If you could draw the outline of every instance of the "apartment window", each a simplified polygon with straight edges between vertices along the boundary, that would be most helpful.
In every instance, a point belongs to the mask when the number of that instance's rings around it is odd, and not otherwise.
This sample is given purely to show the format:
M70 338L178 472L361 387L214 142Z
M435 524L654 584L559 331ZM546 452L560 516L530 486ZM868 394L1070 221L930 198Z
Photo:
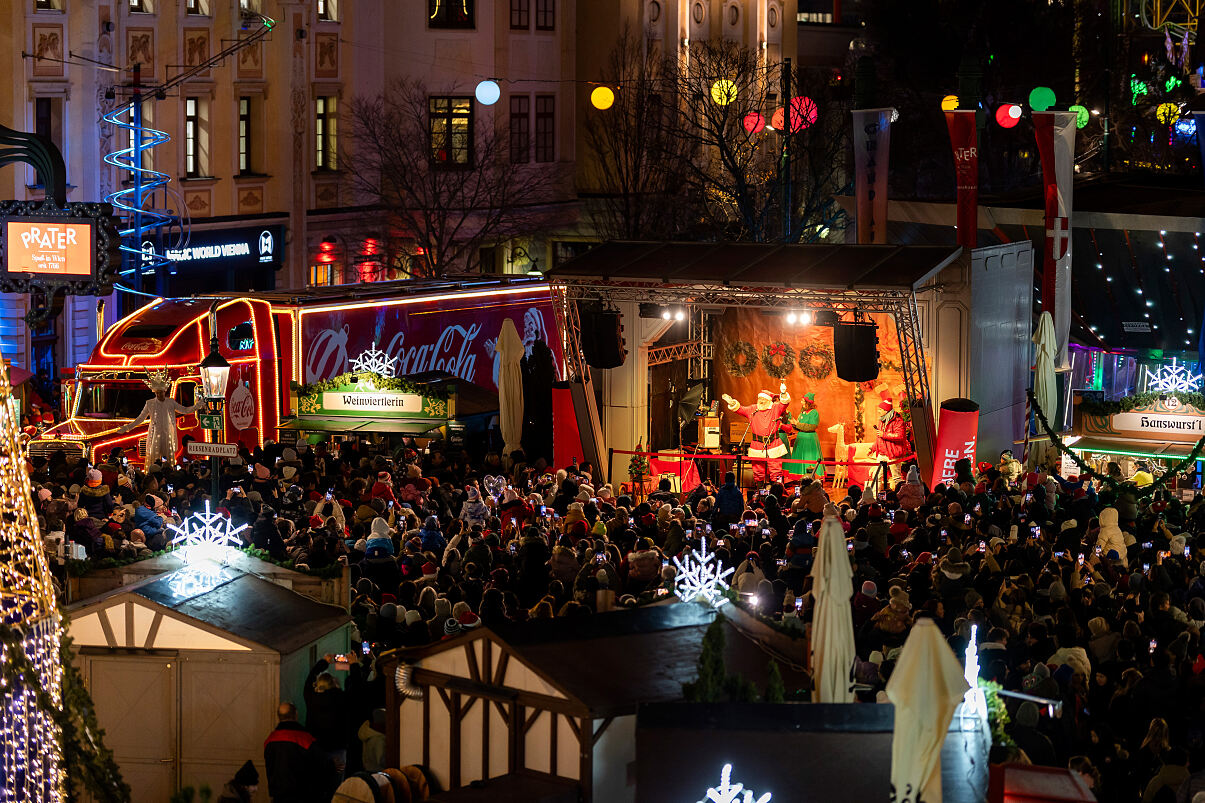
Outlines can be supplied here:
M309 286L316 287L334 285L335 266L331 264L316 264L310 266L309 273Z
M530 0L510 0L510 25L511 29L527 30L530 26Z
M316 0L317 4L317 16L319 20L328 21L332 21L336 19L334 4L335 0Z
M240 174L247 174L252 172L251 153L250 154L252 133L251 110L251 99L247 97L240 97L238 109L238 170Z
M535 101L535 162L554 162L555 146L555 97L550 95L537 95Z
M429 27L447 29L471 29L475 27L475 0L428 0Z
M512 95L510 99L510 142L510 159L512 163L526 163L530 161L530 98L526 95Z
M189 97L185 99L185 177L197 177L201 175L199 138L200 132L200 103L198 98Z
M34 101L34 132L49 139L62 151L63 145L63 122L62 117L63 99L58 97L37 97Z
M210 11L210 0L185 0L185 12L189 15L209 15Z
M466 97L452 97L443 96L429 98L429 125L431 157L436 163L450 165L469 165L472 161L472 136L473 114L472 98Z
M555 0L535 0L536 4L536 30L554 30L555 26Z
M144 13L148 11L145 0L128 0L128 10L131 12Z
M336 156L337 136L336 98L332 96L319 96L315 102L316 160L315 164L318 170L334 170L337 166Z
M36 0L35 5L35 10L58 10L57 0Z

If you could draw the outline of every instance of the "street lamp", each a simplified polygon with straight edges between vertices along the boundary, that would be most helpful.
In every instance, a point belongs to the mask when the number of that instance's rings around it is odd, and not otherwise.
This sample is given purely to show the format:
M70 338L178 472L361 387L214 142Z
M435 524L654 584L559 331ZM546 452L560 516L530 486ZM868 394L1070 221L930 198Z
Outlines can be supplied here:
M216 312L219 301L215 300L211 305L209 312L209 322L211 333L210 350L207 356L200 362L199 367L204 394L207 400L207 414L219 416L219 422L224 414L223 405L231 367L229 362L221 355L217 331ZM211 495L216 504L220 489L219 484L220 457L212 454L210 458L211 484ZM221 427L212 431L221 432Z

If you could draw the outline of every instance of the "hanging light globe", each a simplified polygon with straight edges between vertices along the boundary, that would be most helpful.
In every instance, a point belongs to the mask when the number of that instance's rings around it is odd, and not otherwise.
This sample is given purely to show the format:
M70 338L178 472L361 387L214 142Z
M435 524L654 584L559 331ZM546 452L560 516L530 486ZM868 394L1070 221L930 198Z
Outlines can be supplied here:
M491 79L487 79L478 83L475 90L475 96L477 101L481 104L487 106L491 106L498 102L500 98L501 92L499 84L495 81Z

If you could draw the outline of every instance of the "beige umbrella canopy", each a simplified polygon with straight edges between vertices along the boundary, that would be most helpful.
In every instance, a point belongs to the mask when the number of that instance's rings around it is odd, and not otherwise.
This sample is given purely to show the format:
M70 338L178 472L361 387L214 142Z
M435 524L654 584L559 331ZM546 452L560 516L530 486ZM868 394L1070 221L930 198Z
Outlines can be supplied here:
M935 623L929 619L921 619L912 628L886 688L887 695L895 707L891 774L892 800L942 803L940 753L954 713L969 687L963 675L963 669Z
M851 608L852 586L852 571L847 553L844 531L837 518L836 508L830 504L825 506L825 513L819 536L819 550L811 572L813 580L812 592L816 601L811 637L812 669L815 692L814 701L822 703L854 703L852 673L856 650Z
M504 444L504 453L508 455L521 448L524 403L522 381L521 361L525 353L524 346L513 321L507 317L503 322L495 348L500 357L498 380L499 410L499 425Z
M1058 428L1054 418L1057 412L1057 388L1055 376L1055 363L1058 351L1058 344L1050 312L1043 312L1040 317L1038 327L1032 339L1035 345L1035 355L1033 387L1035 400L1052 428Z

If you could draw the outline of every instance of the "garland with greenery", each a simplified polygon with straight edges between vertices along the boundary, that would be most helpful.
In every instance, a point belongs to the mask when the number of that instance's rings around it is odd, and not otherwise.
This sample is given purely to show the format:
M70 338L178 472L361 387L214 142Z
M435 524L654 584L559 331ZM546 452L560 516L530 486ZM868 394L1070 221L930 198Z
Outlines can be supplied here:
M1163 393L1152 392L1131 395L1115 401L1101 402L1081 398L1078 404L1079 410L1083 415L1106 416L1129 411L1158 401L1173 397L1182 405L1188 405L1200 410L1205 410L1205 394L1197 393L1163 392Z
M1006 707L999 694L1002 685L979 677L978 682L979 688L984 692L987 708L988 719L991 730L993 744L1008 747L1015 746L1015 742L1006 731L1006 727L1010 720Z
M821 380L829 376L834 368L834 357L832 348L822 343L811 343L798 350L797 364L800 371L805 377L815 380Z
M783 342L779 341L763 346L762 361L764 370L770 377L780 380L784 379L795 368L795 351L791 346Z
M732 375L736 377L746 377L755 370L759 361L758 353L752 344L747 341L740 340L728 344L724 350L721 361L725 369Z
M1087 475L1114 491L1126 484L1096 471L1067 446L1049 424L1032 391L1028 389L1027 394L1039 425L1059 452L1071 458L1080 470L1082 475ZM1140 488L1131 484L1127 489L1138 498L1148 496L1163 488L1168 481L1182 473L1197 460L1205 446L1205 437L1201 437L1188 455L1148 485Z
M104 745L104 731L98 726L92 699L74 662L71 639L63 633L61 638L59 659L62 666L61 704L56 704L40 683L38 670L26 654L22 630L8 624L0 624L0 641L6 646L7 658L0 666L5 686L9 688L23 688L32 695L38 708L48 716L59 729L59 743L68 800L79 800L85 791L97 803L130 803L131 788L124 782L112 752Z
M418 394L430 398L446 398L447 386L441 383L434 385L419 385L407 377L390 377L364 372L350 372L308 384L291 383L291 389L303 397L343 389L348 385L355 384L362 378L371 380L376 390ZM354 384L353 379L357 380Z

